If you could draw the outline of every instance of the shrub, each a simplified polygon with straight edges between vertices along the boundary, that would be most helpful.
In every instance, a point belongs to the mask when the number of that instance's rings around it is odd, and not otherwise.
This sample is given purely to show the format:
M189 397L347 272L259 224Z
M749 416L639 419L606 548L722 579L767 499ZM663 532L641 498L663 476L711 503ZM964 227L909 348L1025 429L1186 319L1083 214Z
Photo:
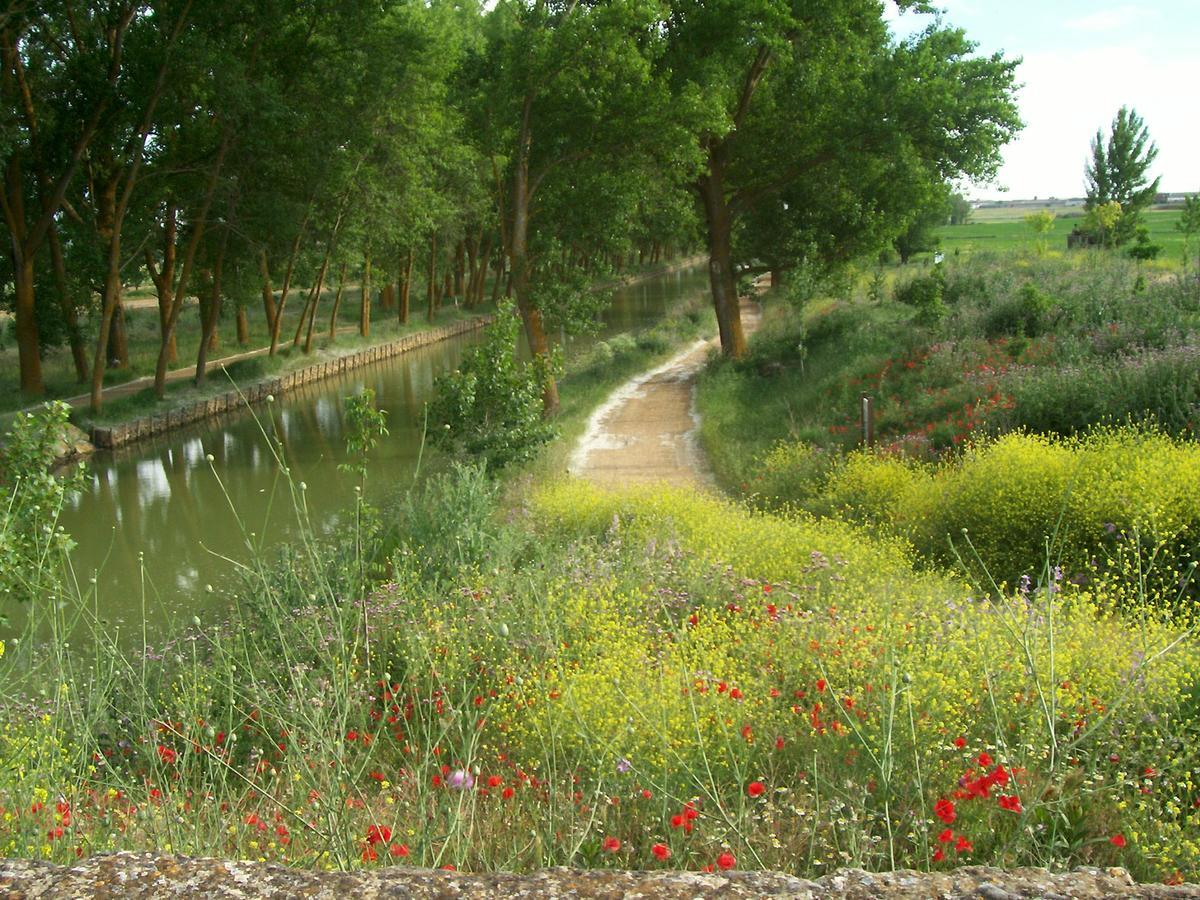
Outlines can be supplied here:
M66 442L65 431L68 425L69 408L64 402L45 403L39 413L17 413L0 452L0 591L6 602L53 601L61 584L61 559L73 543L58 524L58 516L67 500L83 486L84 470L78 465L58 474L52 471L59 449ZM4 621L4 612L0 609L0 622Z
M941 320L946 314L944 299L945 278L943 267L937 264L929 275L916 277L895 289L894 300L917 309L918 320L931 325Z
M436 397L431 406L430 421L435 442L453 452L462 452L481 458L488 466L497 468L528 458L538 446L553 437L553 427L542 419L542 386L548 374L539 372L537 365L520 366L515 357L519 321L514 306L510 303L502 307L487 330L483 343L467 352L458 370L438 378L435 383Z

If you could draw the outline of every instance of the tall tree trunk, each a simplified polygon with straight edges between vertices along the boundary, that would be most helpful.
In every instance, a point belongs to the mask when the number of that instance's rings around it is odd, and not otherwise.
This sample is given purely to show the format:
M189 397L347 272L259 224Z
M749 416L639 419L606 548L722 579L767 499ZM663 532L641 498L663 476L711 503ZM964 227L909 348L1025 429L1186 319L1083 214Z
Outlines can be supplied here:
M532 303L528 249L529 205L531 198L529 175L529 163L532 144L532 112L533 96L531 92L525 96L511 198L512 208L509 255L512 269L510 288L515 291L517 306L521 316L531 353L536 361L546 364L549 360L549 347L541 311ZM551 418L558 412L559 398L557 386L548 366L544 366L542 394L544 418Z
M78 319L78 314L70 295L63 252L59 235L56 227L51 226L48 235L49 244L61 312L66 326L77 382L81 384L88 382L89 372L85 344Z
M317 283L313 293L312 308L309 314L307 332L303 351L306 355L311 352L313 341L315 319L319 304L321 293L324 287L324 281L328 271L331 253L327 252L319 272Z
M313 332L313 326L330 260L332 246L323 258L316 282L311 291L301 316L293 342L293 347L298 346L300 342L301 328L305 323L305 319L307 315L308 324L304 352L309 353L311 349Z
M411 247L406 253L400 269L400 276L398 284L398 320L401 325L408 324L410 311L410 293L412 274L415 256Z
M193 266L197 249L206 229L208 216L224 161L233 139L233 127L226 124L218 151L211 170L200 208L193 223L192 232L186 248L178 281L171 294L166 329L162 336L155 372L155 394L161 400L165 394L168 343L174 333Z
M494 307L499 302L501 289L505 281L507 266L507 256L502 252L497 262L492 294L491 301Z
M14 333L17 345L20 376L20 388L23 395L34 397L44 395L45 391L43 380L40 353L40 337L35 317L34 262L31 257L22 257L19 251L13 254L14 306ZM14 235L13 242L18 241Z
M269 355L274 356L277 350L282 320L291 285L295 265L298 255L300 244L307 226L308 215L307 213L293 242L285 275L281 290L279 302L276 308L272 323Z
M100 323L93 360L90 402L92 410L100 410L103 399L103 379L109 359L110 334L120 301L120 229L116 227L117 199L117 183L115 178L110 178L101 184L96 196L96 231L106 249L105 278L102 293Z
M480 241L479 235L475 233L469 233L465 242L466 264L466 280L461 290L463 304L468 307L473 305L475 294L475 285L477 274L476 266Z
M113 313L107 351L110 367L120 369L127 368L129 364L129 354L125 312L122 300L121 291L122 289L118 278L117 299Z
M492 244L490 236L484 243L480 254L475 287L471 302L472 307L477 306L482 303L486 286L487 274L490 265L492 250Z
M244 346L249 342L249 326L246 309L244 303L239 303L237 308L236 317L237 341L239 345Z
M209 300L206 319L204 323L195 369L194 384L198 387L204 383L206 376L207 357L214 338L219 320L222 300L222 286L223 264L227 248L230 228L226 227L222 232L221 240L216 253L212 275L212 292Z
M169 201L164 215L163 236L163 258L161 270L157 267L151 250L147 247L145 251L146 267L155 286L160 328L160 342L165 343L166 358L168 363L175 364L178 360L176 333L168 328L175 275L177 227L177 215L175 205Z
M708 172L699 180L697 185L703 202L708 230L710 284L723 354L739 359L746 354L746 340L741 320L732 261L732 233L733 217L728 205L723 182L723 164L716 150L710 151Z
M443 300L448 300L451 296L455 296L453 292L452 274L448 270L444 275L442 287L439 293L439 308Z
M364 253L364 268L360 296L359 337L368 338L370 330L371 295L371 270L372 260L369 246Z
M437 239L436 234L431 237L430 244L430 251L428 275L427 298L427 319L431 324L435 318L436 267L436 259Z
M269 333L273 333L275 328L276 305L274 299L267 254L264 247L260 252L259 259L259 268L262 285L261 291L266 322Z
M453 295L457 298L462 298L464 294L465 266L465 241L459 240L456 245L455 250L453 278Z
M347 265L348 263L344 262L340 265L338 287L335 296L330 318L329 333L329 339L331 343L335 342L337 331L337 319L344 290Z

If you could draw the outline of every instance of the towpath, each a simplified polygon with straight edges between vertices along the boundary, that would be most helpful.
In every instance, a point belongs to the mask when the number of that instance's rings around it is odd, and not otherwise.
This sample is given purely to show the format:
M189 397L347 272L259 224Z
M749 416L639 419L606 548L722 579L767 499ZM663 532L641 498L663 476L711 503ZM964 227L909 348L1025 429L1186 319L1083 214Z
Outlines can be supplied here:
M590 418L586 431L575 448L568 466L570 473L606 487L634 483L655 482L695 486L710 486L712 477L698 441L699 416L695 404L696 377L711 350L717 343L716 338L696 342L657 368L640 375L618 388ZM748 334L756 330L761 316L758 303L743 299L741 310L743 326Z

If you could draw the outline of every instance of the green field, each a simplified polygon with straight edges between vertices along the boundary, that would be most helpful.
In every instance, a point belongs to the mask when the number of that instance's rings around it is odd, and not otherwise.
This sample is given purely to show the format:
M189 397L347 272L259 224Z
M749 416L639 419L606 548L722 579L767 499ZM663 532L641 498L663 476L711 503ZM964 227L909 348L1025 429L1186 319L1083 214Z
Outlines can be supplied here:
M947 225L937 231L943 251L949 254L986 250L990 251L1035 250L1037 237L1023 221L1025 216L1037 210L1025 208L976 210L972 215L972 221L964 225ZM1144 214L1144 222L1149 227L1151 241L1163 247L1159 260L1169 263L1178 263L1184 248L1184 235L1174 227L1180 216L1180 210L1151 210ZM1053 229L1046 239L1046 249L1053 251L1066 251L1067 236L1075 226L1082 223L1082 208L1072 207L1058 213Z

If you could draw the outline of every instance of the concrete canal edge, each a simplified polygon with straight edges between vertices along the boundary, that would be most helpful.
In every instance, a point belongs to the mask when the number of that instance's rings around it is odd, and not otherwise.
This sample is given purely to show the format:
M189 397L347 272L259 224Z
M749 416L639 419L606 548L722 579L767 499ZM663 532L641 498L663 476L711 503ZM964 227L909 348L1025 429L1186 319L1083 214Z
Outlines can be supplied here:
M268 379L160 413L109 426L93 426L90 435L91 443L98 449L114 449L182 427L199 422L264 401L269 396L278 397L292 390L369 365L482 328L492 321L493 316L480 316L475 318L412 334L396 340L302 367L284 375Z

